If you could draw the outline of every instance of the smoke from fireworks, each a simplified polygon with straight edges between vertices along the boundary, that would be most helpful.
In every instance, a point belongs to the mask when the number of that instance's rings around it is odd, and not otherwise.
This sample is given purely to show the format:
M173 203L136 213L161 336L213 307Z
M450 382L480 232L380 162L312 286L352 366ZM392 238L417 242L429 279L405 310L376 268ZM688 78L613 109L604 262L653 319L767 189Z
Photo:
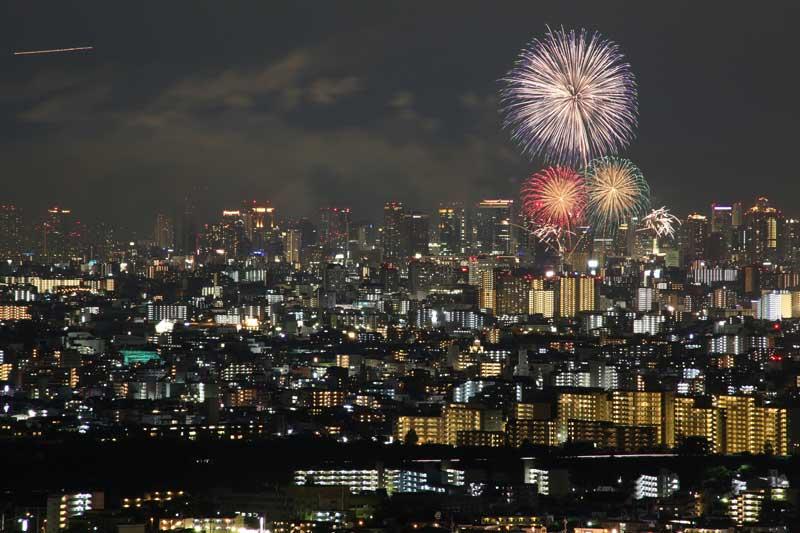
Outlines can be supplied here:
M587 194L587 215L596 234L601 235L613 234L621 223L634 216L642 216L649 208L649 187L640 170L630 160L606 156L593 160L584 171Z
M523 212L527 219L539 225L550 224L568 229L580 222L584 214L586 203L586 193L583 179L578 172L570 168L561 166L546 168L534 174L524 182L521 188L521 195Z
M515 66L502 81L504 85L500 95L504 126L510 130L513 138L531 158L540 157L557 164L585 165L595 157L615 153L627 146L632 139L637 120L637 94L635 77L616 44L596 33L590 34L584 30L553 30L549 29L543 38L533 40L520 54Z
M642 219L640 231L645 231L650 232L656 237L665 237L674 238L676 226L682 224L676 216L672 215L666 207L662 207L653 210Z

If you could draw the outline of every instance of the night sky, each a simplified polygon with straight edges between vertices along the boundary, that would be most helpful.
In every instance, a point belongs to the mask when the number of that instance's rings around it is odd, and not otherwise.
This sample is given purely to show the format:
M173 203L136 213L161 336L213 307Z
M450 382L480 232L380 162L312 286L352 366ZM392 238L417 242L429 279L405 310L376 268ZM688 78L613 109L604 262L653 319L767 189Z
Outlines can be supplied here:
M758 194L768 195L789 214L799 215L797 167L799 11L797 2L757 2L738 10L731 2L545 2L529 0L524 2L285 2L107 2L5 2L0 13L0 161L3 187L0 202L15 202L31 213L57 203L142 230L150 228L156 211L172 213L188 190L197 198L202 214L237 206L244 198L269 199L286 215L308 215L324 204L350 205L356 218L377 218L384 201L394 198L426 210L443 201L514 195L520 179L539 164L525 160L500 127L496 97L498 80L511 66L519 49L548 25L594 29L620 44L639 80L640 133L626 154L640 165L654 192L654 203L678 211L705 210L711 201L751 200ZM93 53L14 57L12 51L92 45Z

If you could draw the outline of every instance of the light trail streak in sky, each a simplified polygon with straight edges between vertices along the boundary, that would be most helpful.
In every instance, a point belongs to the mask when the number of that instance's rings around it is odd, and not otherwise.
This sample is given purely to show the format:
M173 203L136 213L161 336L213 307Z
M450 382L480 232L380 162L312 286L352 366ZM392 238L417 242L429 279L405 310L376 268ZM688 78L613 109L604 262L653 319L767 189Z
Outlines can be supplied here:
M88 51L94 50L94 46L83 46L81 47L60 48L56 49L33 50L27 51L17 51L13 52L13 56L37 55L41 55L63 53L71 52Z

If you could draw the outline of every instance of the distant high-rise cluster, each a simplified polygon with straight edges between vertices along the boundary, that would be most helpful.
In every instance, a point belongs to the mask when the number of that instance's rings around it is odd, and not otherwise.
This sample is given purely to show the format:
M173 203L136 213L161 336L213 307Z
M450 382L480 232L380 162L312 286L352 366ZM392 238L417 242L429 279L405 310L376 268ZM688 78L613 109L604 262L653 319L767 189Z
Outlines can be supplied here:
M553 515L591 528L613 494L624 517L643 516L639 529L671 531L675 524L767 527L778 509L793 521L791 458L800 452L800 224L765 198L729 204L714 202L707 210L678 216L663 207L647 212L616 210L600 230L558 206L562 186L548 192L551 214L566 216L560 247L541 237L549 228L531 223L541 197L489 198L472 203L444 202L430 212L400 201L385 202L379 221L367 218L365 206L326 205L312 217L293 217L263 199L224 206L204 220L189 197L175 213L159 211L138 236L61 205L31 215L10 204L0 208L0 438L27 446L152 447L154 456L175 449L199 471L197 485L164 490L174 478L174 468L148 469L149 491L106 500L119 478L114 470L82 464L91 485L51 468L37 508L10 502L4 508L19 529L39 518L58 530L93 531L145 519L154 529L310 531L382 526L378 509L444 528L444 521L408 509L407 502L446 496L448 519L459 531L559 527ZM269 467L280 471L268 486L255 470L272 446L286 446ZM220 502L220 515L209 516L199 502ZM206 475L219 481L237 489L208 489ZM603 526L607 532L632 524L627 518ZM239 493L243 472L256 483Z

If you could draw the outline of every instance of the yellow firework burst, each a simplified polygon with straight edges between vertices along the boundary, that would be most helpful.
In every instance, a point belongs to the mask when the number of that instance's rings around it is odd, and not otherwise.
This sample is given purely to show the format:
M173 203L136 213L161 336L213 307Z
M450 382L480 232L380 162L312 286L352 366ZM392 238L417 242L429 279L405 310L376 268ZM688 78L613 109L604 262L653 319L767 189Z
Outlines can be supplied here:
M596 234L603 235L613 234L621 223L632 217L642 216L649 208L649 187L640 170L630 160L608 156L593 160L584 171L587 193L587 215Z

